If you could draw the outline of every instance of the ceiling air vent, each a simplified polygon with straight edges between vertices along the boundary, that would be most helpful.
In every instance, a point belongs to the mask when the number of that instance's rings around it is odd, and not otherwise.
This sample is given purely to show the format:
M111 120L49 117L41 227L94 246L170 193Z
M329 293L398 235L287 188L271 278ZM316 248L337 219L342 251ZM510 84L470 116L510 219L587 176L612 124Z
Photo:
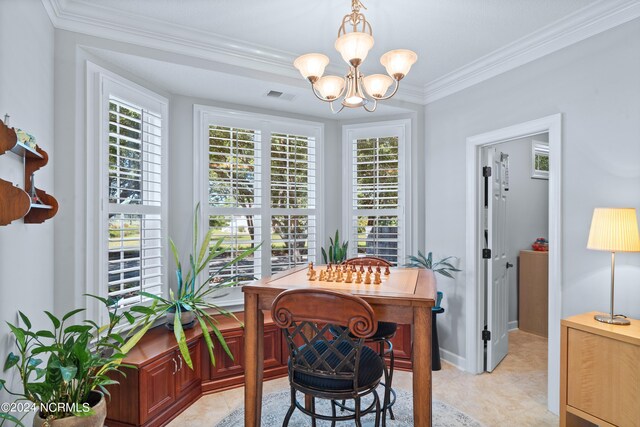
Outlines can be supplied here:
M291 94L284 93L280 91L272 90L271 90L265 95L268 97L283 100L289 101L293 100L295 96Z

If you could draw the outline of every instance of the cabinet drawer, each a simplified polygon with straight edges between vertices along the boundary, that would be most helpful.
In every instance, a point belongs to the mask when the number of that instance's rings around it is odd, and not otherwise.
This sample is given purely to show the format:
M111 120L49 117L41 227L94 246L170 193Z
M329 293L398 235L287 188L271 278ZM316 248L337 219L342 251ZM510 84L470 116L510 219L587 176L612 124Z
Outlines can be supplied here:
M214 341L214 346L215 366L211 370L211 379L215 380L232 376L239 376L243 375L244 371L243 365L244 361L244 347L243 330L233 332L223 333L227 345L234 357L233 360L229 357L215 337L211 337Z
M640 405L638 401L638 394L640 390L640 346L575 329L568 328L567 377L567 404L598 418L619 426L640 427Z

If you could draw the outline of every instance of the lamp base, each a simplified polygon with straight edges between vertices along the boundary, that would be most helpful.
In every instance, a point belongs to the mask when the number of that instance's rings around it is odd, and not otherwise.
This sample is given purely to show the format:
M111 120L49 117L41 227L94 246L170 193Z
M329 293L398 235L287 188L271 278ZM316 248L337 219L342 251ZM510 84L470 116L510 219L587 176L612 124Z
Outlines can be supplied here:
M621 315L614 315L613 317L610 315L600 314L594 316L594 319L600 322L617 325L630 325L631 322L625 317Z

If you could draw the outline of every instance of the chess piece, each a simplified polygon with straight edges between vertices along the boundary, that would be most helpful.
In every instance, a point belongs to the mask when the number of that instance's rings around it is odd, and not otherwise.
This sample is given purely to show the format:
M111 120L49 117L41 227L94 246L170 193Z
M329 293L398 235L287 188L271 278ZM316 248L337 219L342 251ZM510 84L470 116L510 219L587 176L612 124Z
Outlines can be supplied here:
M326 282L333 282L334 280L333 274L332 271L328 271L327 275L325 279Z
M311 281L315 281L316 279L316 271L312 269L310 272L309 280Z
M357 284L361 284L362 282L362 272L358 271L356 277L355 283Z
M319 281L325 281L325 271L323 270L320 271Z
M351 270L348 270L346 274L345 283L352 283L353 281L353 274Z
M327 271L331 271L333 270L332 265L330 262L327 267Z
M378 271L375 272L374 280L374 284L377 285L381 284L381 273Z
M343 274L341 270L339 268L336 273L335 281L338 282L342 282L343 280Z
M367 272L370 274L374 272L373 271L371 264L370 266L369 264Z
M390 269L388 265L385 269L384 275L386 276L390 275Z
M369 272L367 272L365 276L364 284L369 285L371 284L371 273Z
M309 262L308 267L307 276L311 276L311 272L313 271L313 262Z
M381 273L381 268L379 263L376 268L376 273Z

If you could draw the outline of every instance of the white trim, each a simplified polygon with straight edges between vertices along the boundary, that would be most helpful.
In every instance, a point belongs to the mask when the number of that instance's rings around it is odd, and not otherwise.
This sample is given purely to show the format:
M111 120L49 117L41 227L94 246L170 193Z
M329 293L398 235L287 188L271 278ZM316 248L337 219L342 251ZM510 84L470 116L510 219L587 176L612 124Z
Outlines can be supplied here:
M423 103L428 104L492 78L584 40L630 21L640 16L640 3L636 0L600 0L560 19L530 34L500 48L430 82L425 85Z
M400 190L402 197L399 208L403 223L404 235L400 240L401 246L399 250L398 265L402 265L406 257L414 247L414 237L412 233L412 201L413 189L411 160L413 151L411 118L370 123L359 123L342 126L342 182L352 184L353 162L352 141L359 138L371 138L395 135L399 136L399 163L402 167L402 173L400 177ZM342 192L342 234L347 239L351 240L352 230L353 202L352 198L353 186L344 184ZM371 213L384 214L386 210L376 210ZM349 249L351 254L355 246L351 245Z
M87 244L85 292L105 297L105 279L108 273L106 248L107 246L106 231L108 227L108 211L106 191L108 179L105 166L108 156L108 145L103 143L103 135L108 127L108 119L105 113L108 108L108 99L103 94L111 93L140 104L145 108L159 112L162 120L162 163L161 167L162 183L160 212L162 220L162 234L165 239L168 235L168 140L169 134L168 99L103 68L87 60L86 65L86 108L87 112L86 145L87 184L86 189L86 240ZM101 306L97 301L90 299L87 303L87 319L106 321L101 311ZM163 250L163 292L167 293L169 280L167 273L168 249L166 244ZM158 208L152 209L157 212Z
M481 147L521 138L545 132L549 132L550 166L549 193L549 309L548 389L548 409L557 415L559 409L560 349L561 287L562 274L561 265L562 254L561 211L561 178L562 160L561 156L562 114L556 114L539 119L467 138L466 157L467 180L466 185L466 237L467 241L466 286L466 300L467 308L466 327L467 371L479 374L483 369L483 348L480 332L482 321L482 306L484 298L484 291L481 280L479 235L480 225L479 205L480 173L480 151Z
M442 360L452 365L463 372L467 363L466 359L454 353L444 349L440 347L440 355Z
M292 84L300 83L300 77L291 64L296 56L292 53L230 38L223 35L123 12L105 4L86 4L64 0L41 0L53 25L57 28L200 58L245 68L290 77ZM601 0L584 7L540 29L463 66L422 86L403 83L396 98L420 104L427 104L467 88L632 20L640 16L640 3L636 0ZM340 74L343 70L331 65L327 70L328 74Z
M518 320L514 320L516 321L509 321L508 324L508 329L509 333L511 331L517 330L519 329L518 324Z
M315 215L316 231L316 264L320 259L321 240L324 233L324 216L321 209L324 204L323 162L324 158L324 123L290 118L194 104L193 109L194 125L194 164L193 178L194 184L193 205L201 201L201 224L205 221L210 211L206 202L208 198L208 187L205 179L208 175L208 146L207 142L208 126L212 123L243 128L259 129L261 133L261 179L263 183L261 187L261 207L252 211L259 211L262 218L262 237L270 235L270 224L268 217L279 214L288 214ZM316 207L312 209L282 209L270 207L270 187L263 184L270 182L271 132L307 135L315 138L316 162ZM271 272L271 247L266 245L262 251L261 267L263 275ZM215 208L217 214L237 214L242 212L242 208ZM236 306L243 302L238 300L225 300L222 306ZM203 238L206 231L203 226L200 238Z

